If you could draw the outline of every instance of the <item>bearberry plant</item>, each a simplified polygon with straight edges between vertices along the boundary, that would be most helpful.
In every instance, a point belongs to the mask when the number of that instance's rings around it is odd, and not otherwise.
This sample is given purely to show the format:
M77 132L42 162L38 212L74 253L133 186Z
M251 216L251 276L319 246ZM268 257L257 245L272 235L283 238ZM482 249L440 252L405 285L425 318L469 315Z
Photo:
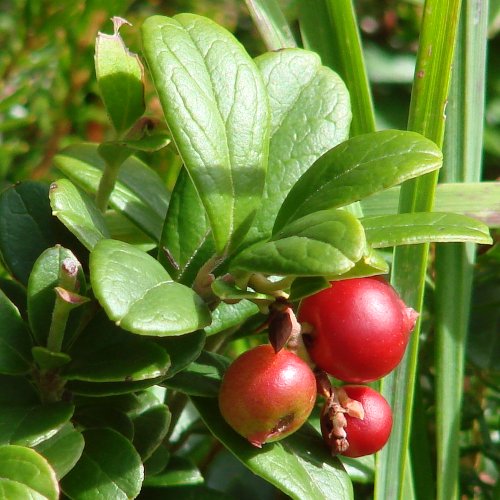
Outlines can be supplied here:
M0 194L0 255L11 277L0 290L0 481L3 498L125 499L147 494L173 496L177 485L199 485L200 498L208 498L200 470L186 457L196 456L196 438L208 432L251 470L294 499L352 498L352 482L341 460L375 453L385 445L392 427L398 429L390 453L407 456L401 429L405 422L394 394L386 399L367 385L357 385L377 380L396 369L419 330L412 332L421 305L404 284L405 263L422 270L426 260L396 252L394 289L380 276L389 274L393 247L427 252L429 242L491 243L487 225L462 214L432 211L419 197L429 196L443 162L441 135L425 129L375 131L365 86L354 85L352 65L358 64L357 40L351 11L340 1L343 17L331 17L355 45L342 51L338 72L323 64L310 35L310 17L303 16L304 48L294 47L292 31L278 27L279 10L261 11L262 2L249 2L253 13L270 17L262 32L271 50L253 58L231 33L207 17L186 13L170 17L156 15L131 28L123 18L113 17L114 32L97 34L95 56L96 81L114 133L101 143L74 143L61 150L53 162L59 173L50 185L31 180L12 185ZM363 214L363 201L404 183L402 213ZM169 150L174 182L171 191L146 159ZM141 41L141 54L131 53L122 39L121 30L134 31ZM433 49L438 69L449 75L449 64L440 59L440 38ZM426 84L430 66L417 72L416 89ZM236 359L236 338L253 347Z

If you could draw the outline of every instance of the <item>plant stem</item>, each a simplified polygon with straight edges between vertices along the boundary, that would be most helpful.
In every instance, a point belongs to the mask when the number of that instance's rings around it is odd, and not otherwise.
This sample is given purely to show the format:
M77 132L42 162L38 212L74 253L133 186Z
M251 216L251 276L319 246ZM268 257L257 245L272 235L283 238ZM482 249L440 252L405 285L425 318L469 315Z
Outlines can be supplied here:
M114 163L106 162L102 177L101 177L96 195L96 204L99 210L104 213L106 211L111 193L114 189L118 174L121 163Z
M67 320L72 307L57 294L56 295L56 299L53 311L52 318L47 341L47 347L50 351L57 352L61 352Z

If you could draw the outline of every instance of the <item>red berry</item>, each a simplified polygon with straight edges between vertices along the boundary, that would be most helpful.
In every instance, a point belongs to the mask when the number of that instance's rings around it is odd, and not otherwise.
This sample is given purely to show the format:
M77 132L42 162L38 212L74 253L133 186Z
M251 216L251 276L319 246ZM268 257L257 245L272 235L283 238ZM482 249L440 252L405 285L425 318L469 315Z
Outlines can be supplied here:
M339 453L345 456L354 458L372 454L380 450L387 443L392 427L392 412L388 403L379 393L367 386L357 385L347 385L342 387L350 398L359 402L364 409L364 419L344 414L347 424L345 430L348 445L348 449ZM325 412L326 404L321 420L321 427L323 438L332 450L336 451L335 436L331 434L332 424Z
M249 440L254 446L261 447L263 443L281 439L297 430L307 419L313 408L316 397L316 382L315 377L308 365L301 358L284 348L276 353L270 345L261 345L244 353L231 364L224 376L219 395L219 406L222 416L235 431Z
M394 369L402 359L410 334L418 315L412 308L408 308L389 284L378 277L352 279L332 282L331 287L304 299L299 307L298 318L300 322L310 324L313 329L310 336L305 337L307 347L312 360L322 369L331 375L343 381L356 383L373 381L382 377Z

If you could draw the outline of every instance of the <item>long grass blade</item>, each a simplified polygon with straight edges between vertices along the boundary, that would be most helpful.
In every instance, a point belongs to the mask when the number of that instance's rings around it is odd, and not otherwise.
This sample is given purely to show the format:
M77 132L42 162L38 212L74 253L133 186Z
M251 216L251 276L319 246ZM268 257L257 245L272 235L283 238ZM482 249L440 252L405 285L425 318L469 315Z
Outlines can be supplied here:
M464 370L464 351L469 320L470 304L475 254L475 246L468 244L437 245L435 262L436 276L435 298L436 302L435 323L436 350L435 354L436 374L436 400L437 500L445 500L459 497L459 436ZM481 176L482 140L484 113L484 100L488 14L488 0L472 0L463 3L459 34L453 68L453 76L447 111L448 116L445 137L445 163L440 177L444 182L478 182Z
M297 46L295 39L288 23L282 11L277 0L245 0L247 7L254 22L268 50L277 50L283 48L292 48Z
M451 78L451 67L460 11L460 0L426 0L425 5L410 108L408 128L423 134L442 147L444 132L445 110ZM404 498L406 460L410 434L413 399L416 374L420 323L418 321L404 359L398 369L382 381L382 392L393 409L395 420L391 437L388 444L382 451L377 462L375 485L375 498L380 500ZM394 254L392 282L406 303L418 310L422 309L425 279L428 256L428 245L416 245L412 247L398 247ZM418 178L402 186L400 200L400 212L432 211L437 175L433 173Z

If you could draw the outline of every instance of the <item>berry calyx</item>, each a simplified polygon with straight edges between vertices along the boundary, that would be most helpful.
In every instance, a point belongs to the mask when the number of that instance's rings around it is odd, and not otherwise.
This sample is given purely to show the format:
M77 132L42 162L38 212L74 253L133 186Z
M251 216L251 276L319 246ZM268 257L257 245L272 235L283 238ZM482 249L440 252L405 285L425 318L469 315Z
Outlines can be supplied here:
M401 361L418 314L411 308L407 307L392 287L382 279L375 277L349 279L332 282L331 287L304 299L301 304L298 313L298 320L312 331L304 338L310 357L317 366L336 378L346 382L359 383L372 381L380 378L392 371Z
M339 454L349 457L354 458L372 454L380 450L388 441L392 427L392 412L388 403L379 393L367 386L357 385L345 385L338 390L338 396L327 400L322 410L321 419L321 430L323 438L334 455ZM362 410L358 410L358 404Z
M261 345L244 353L230 365L223 378L219 395L219 406L222 416L231 427L256 447L261 447L263 443L280 440L294 432L305 423L313 408L316 397L316 379L308 365L299 357L286 349L282 349L276 353L271 345Z

